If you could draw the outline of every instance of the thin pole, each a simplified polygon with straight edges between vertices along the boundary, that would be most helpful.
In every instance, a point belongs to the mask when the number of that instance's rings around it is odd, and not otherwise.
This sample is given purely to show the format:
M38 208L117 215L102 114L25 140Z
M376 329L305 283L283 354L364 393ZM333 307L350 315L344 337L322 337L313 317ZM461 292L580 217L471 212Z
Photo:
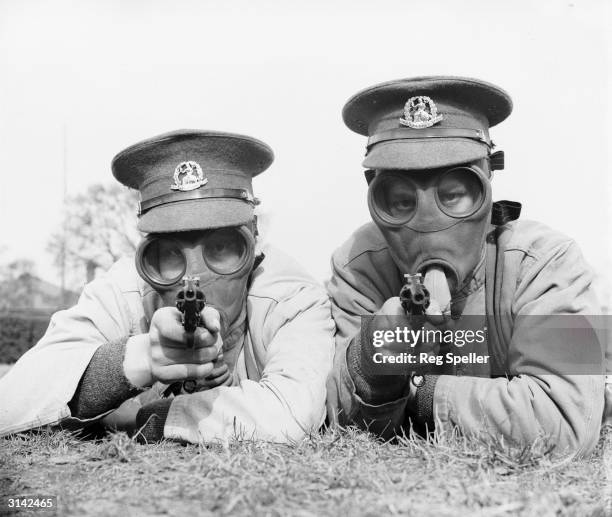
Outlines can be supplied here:
M66 124L63 124L62 129L62 177L63 181L62 214L62 231L61 254L61 300L62 308L65 308L67 304L66 281L66 249L67 231L66 216L65 212L67 197L67 133Z

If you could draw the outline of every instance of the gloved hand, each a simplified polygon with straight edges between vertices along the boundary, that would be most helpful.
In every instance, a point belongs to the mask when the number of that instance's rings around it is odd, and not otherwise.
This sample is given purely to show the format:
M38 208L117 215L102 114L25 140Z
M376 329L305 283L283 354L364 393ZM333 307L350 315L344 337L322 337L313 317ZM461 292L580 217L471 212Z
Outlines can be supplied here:
M101 421L105 428L117 431L124 431L131 435L137 430L136 418L137 414L141 407L162 399L164 395L167 385L160 383L155 383L151 388L138 395L123 402L116 410L104 417Z
M421 353L434 357L445 350L440 343L420 341L414 346L410 346L412 335L401 332L396 336L396 329L421 330L445 330L453 326L453 321L443 316L439 305L435 300L431 301L425 315L417 317L407 315L401 304L399 297L392 297L386 301L378 312L374 315L365 331L356 336L349 347L348 359L358 394L366 401L373 404L381 404L407 396L413 399L417 388L408 382L414 372L422 375L442 373L443 367L439 367L434 364L429 364L424 368L419 364L392 361L405 353L420 357ZM387 336L399 337L399 340L387 339Z

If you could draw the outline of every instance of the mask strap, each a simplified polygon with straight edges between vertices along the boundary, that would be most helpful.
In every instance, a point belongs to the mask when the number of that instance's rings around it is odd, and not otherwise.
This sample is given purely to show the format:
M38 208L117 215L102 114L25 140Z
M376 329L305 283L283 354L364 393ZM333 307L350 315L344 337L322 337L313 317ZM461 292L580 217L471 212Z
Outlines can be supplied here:
M263 261L265 259L265 255L263 252L259 254L255 257L253 268L253 271L257 269Z
M489 156L490 170L492 171L499 170L503 170L505 167L505 158L504 151L496 151Z
M364 175L366 179L368 185L372 182L376 175L376 171L371 169L368 169L364 171Z
M249 275L247 282L247 290L250 289L252 282L253 278L253 274L256 270L261 264L265 258L265 254L263 252L255 256L253 267Z
M259 238L259 232L257 222L258 222L258 218L257 215L254 215L253 218L253 229L252 227L253 232L253 236L254 236L256 240L258 236Z
M493 202L492 206L491 223L496 226L502 226L519 218L521 212L522 204L518 202L506 200L500 200L502 201Z

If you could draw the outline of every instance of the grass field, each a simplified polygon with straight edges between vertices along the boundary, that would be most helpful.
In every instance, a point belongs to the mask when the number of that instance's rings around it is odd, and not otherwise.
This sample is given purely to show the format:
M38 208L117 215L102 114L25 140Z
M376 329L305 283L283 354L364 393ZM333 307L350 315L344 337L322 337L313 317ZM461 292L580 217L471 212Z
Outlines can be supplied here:
M542 443L523 449L507 447L500 443L486 445L456 437L441 439L437 444L417 439L401 439L399 444L382 443L359 431L325 432L291 446L249 442L238 442L225 446L186 446L168 442L152 445L140 445L122 433L100 440L79 440L67 432L44 431L37 434L23 434L0 440L0 488L4 496L27 495L58 495L60 515L260 515L283 516L339 515L345 517L356 515L380 516L393 515L438 516L464 515L483 516L531 515L539 517L567 515L576 516L612 516L612 427L605 427L595 454L582 461L558 462L551 458L548 447Z

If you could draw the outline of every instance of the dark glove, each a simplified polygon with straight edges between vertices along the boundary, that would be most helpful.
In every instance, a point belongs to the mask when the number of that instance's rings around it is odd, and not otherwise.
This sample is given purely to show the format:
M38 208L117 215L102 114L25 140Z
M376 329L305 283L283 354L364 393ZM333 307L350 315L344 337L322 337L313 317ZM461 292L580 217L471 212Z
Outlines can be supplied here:
M173 399L162 399L146 405L141 408L136 415L137 435L137 440L142 443L150 443L160 441L164 436L164 427L170 407Z

